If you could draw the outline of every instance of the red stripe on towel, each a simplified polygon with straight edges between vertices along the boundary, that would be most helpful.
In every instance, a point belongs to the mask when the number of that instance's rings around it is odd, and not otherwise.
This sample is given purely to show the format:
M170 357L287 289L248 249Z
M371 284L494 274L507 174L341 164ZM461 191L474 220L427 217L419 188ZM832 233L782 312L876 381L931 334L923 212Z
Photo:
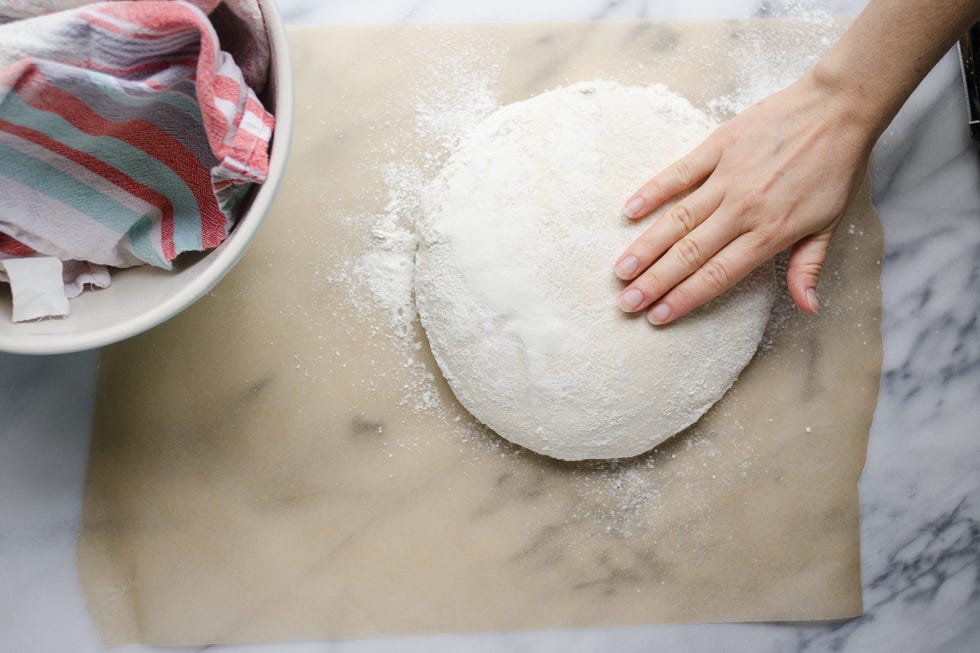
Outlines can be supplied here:
M174 210L171 202L166 196L130 177L113 166L90 154L74 149L36 130L11 123L0 119L0 130L40 146L96 174L135 197L161 210L161 234L164 258L169 262L176 256L173 238L173 228Z

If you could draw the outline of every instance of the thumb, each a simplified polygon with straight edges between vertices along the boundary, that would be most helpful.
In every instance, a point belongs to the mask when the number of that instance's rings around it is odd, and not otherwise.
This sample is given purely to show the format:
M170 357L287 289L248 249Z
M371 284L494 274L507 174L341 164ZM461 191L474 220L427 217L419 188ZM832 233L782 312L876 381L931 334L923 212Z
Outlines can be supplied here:
M798 308L805 313L816 314L820 308L816 293L817 283L829 248L832 232L828 231L808 236L795 244L791 251L788 263L787 284L791 295Z

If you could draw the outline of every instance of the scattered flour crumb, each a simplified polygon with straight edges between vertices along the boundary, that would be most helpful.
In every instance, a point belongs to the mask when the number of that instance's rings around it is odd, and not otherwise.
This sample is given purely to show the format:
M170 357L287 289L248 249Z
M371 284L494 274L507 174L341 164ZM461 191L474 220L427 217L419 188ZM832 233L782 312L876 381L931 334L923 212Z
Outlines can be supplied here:
M802 76L836 40L840 30L839 24L828 11L813 6L813 1L799 0L785 3L783 9L786 15L793 15L794 21L783 27L783 38L790 40L797 34L809 41L816 35L820 48L806 49L774 48L766 38L745 36L748 56L739 57L737 62L735 91L708 102L709 110L719 122L730 118L770 95L790 85Z

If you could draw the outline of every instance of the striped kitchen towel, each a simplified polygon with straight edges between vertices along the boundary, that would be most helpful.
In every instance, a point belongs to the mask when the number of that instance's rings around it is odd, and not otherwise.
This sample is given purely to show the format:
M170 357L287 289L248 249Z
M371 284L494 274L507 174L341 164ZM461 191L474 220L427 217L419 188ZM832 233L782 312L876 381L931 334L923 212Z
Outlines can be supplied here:
M92 266L127 267L146 263L166 269L181 252L207 250L223 242L233 225L236 205L252 184L264 182L268 171L268 149L275 120L258 99L269 64L269 49L261 12L254 0L147 0L88 3L71 0L0 0L0 258L43 255L89 264L64 267L92 272Z

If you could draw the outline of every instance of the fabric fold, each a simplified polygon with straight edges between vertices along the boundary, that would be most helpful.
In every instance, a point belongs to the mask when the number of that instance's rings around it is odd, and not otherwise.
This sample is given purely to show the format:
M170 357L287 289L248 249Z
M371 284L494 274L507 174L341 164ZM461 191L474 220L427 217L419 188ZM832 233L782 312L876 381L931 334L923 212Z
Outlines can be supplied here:
M147 264L167 269L182 252L209 250L224 242L235 223L237 205L252 184L264 182L268 172L268 152L275 121L258 98L270 60L262 13L255 0L153 0L86 3L75 0L48 0L36 3L0 2L0 34L0 191L6 199L0 210L0 259L37 254L117 268Z

